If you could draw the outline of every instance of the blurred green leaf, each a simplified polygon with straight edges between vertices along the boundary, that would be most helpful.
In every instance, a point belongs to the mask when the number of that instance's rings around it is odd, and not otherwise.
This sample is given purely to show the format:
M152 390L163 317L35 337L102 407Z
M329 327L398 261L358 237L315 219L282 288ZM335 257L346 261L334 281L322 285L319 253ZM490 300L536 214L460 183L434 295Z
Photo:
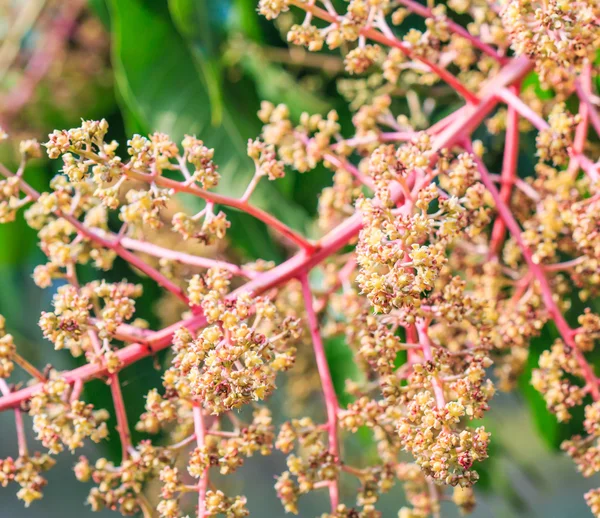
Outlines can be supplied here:
M255 0L234 0L234 5L233 9L234 15L231 21L232 26L231 27L232 31L242 32L246 36L256 42L261 42L264 40L260 25L260 21L265 19L259 16L257 9L257 4ZM268 26L272 29L272 24Z
M537 97L542 100L548 100L554 98L554 93L552 90L543 88L540 82L538 73L532 72L526 76L522 84L522 88L533 87Z
M215 19L214 14L223 10L223 5L227 10L229 2L225 0L220 0L218 7L216 0L168 0L169 10L176 27L187 42L199 75L204 81L208 95L212 115L211 120L213 125L218 126L222 122L224 102L221 85L222 81L222 68L219 57L219 48L222 38L221 21L228 19L226 15Z
M324 114L332 108L332 104L307 88L295 77L280 66L269 62L259 48L253 48L243 54L240 65L245 72L251 76L255 83L258 94L261 99L267 100L275 104L283 103L289 107L292 118L297 120L303 111L312 114Z
M327 339L324 344L327 361L330 371L335 391L341 407L345 407L354 400L345 390L346 380L360 381L361 373L354 360L354 355L352 349L347 345L344 335L339 335Z
M17 216L17 219L13 222L0 225L0 243L3 243L0 247L0 266L22 264L26 259L34 248L37 240L37 233L29 227L28 227L23 218Z
M88 4L91 9L101 21L105 28L110 29L110 17L107 6L105 0L88 0Z

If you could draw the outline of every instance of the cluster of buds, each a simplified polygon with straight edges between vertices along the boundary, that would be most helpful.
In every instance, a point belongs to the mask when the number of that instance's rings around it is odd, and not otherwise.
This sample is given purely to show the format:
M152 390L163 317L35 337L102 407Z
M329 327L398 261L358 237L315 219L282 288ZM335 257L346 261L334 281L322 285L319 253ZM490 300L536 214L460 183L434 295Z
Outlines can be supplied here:
M298 455L291 454L287 458L287 464L288 470L279 476L275 485L278 496L286 512L298 514L298 497L320 486L329 484L337 479L339 470L338 461L329 451L325 440L325 430L307 417L282 424L275 445L282 452L288 454L293 450L296 442L298 447Z
M168 449L155 447L147 441L142 441L126 460L124 460L120 466L116 466L105 458L98 459L92 467L86 457L81 456L75 467L75 473L78 479L83 482L93 481L98 486L91 489L87 501L94 512L104 509L117 511L126 516L134 515L144 508L144 512L148 512L148 504L143 494L144 483L150 479L155 477L167 466L173 464L173 455Z
M548 118L549 128L540 132L536 141L538 151L538 155L542 161L550 161L557 166L561 166L567 163L569 156L568 152L572 141L572 135L576 126L579 121L577 116L574 116L566 110L564 103L554 106Z
M212 428L208 430L208 435L203 446L195 449L191 454L188 468L189 474L196 478L200 478L206 469L210 467L218 467L221 474L226 475L233 473L244 463L244 458L250 457L257 452L263 455L271 455L274 436L274 429L270 412L267 408L262 407L254 412L252 422L247 426L239 427L239 430L232 432L222 432L221 430Z
M59 287L54 297L54 312L44 312L41 317L39 323L45 337L52 342L57 350L66 348L75 356L79 356L83 352L96 355L101 354L110 356L111 350L107 343L109 338L115 333L119 325L131 319L135 309L135 303L134 298L141 296L142 290L141 285L136 285L125 282L115 283L107 283L103 281L94 281L80 288L67 284ZM99 337L105 341L105 346L102 351L94 350L90 340L89 331L95 328L91 324L92 310L97 309L99 321L95 327L98 331Z
M16 348L12 335L6 332L5 326L6 322L4 316L0 315L0 378L8 378L14 370L14 364L13 360Z
M418 309L420 305L421 293L431 291L447 260L445 252L448 246L465 232L472 236L476 235L489 221L481 184L473 182L477 179L473 161L468 155L460 155L454 163L447 160L440 160L435 170L430 170L429 166L433 153L427 136L423 133L416 142L396 150L389 146L375 150L371 157L369 172L377 187L376 200L362 200L359 205L363 216L364 225L357 248L358 260L361 270L357 282L377 312L388 312L393 308L408 307ZM443 193L436 184L432 183L420 190L414 203L414 210L394 213L390 203L390 185L392 181L401 186L407 198L412 199L407 172L416 170L427 171L426 175L445 177L451 194ZM438 211L431 214L430 209L434 201L438 206Z
M93 441L97 443L108 436L108 430L106 422L110 416L106 410L94 410L93 406L77 399L64 379L58 378L49 381L45 384L43 390L35 394L30 401L29 413L33 418L33 427L38 439L51 453L56 454L63 451L63 445L68 447L71 452L83 446L84 439L89 437Z
M478 480L477 472L471 469L474 463L486 459L490 434L482 427L472 430L467 428L457 431L453 429L466 415L465 406L453 400L440 409L430 391L422 391L410 401L407 407L407 417L402 419L399 426L399 432L405 448L415 456L417 465L429 476L450 485L471 486Z
M505 2L502 11L502 21L510 39L511 45L517 54L524 54L534 59L544 81L552 81L553 85L570 80L569 70L579 71L588 60L593 61L600 41L600 33L597 22L600 12L597 3L592 0L579 0L573 3L560 0L546 3L533 0L510 0Z
M264 298L253 298L243 293L233 299L227 297L230 273L226 271L212 268L203 276L197 275L191 279L188 288L190 302L201 307L209 324L196 338L188 329L182 327L175 333L174 342L175 355L171 368L166 371L164 378L165 388L175 396L195 398L203 402L204 407L216 414L239 407L252 401L264 399L274 389L277 372L288 370L293 364L295 349L293 343L300 334L299 320L291 318L281 318L272 302Z
M262 133L264 142L267 146L273 146L276 150L279 158L284 164L292 167L299 172L303 173L315 168L318 162L323 160L324 156L332 140L340 131L339 117L336 111L332 110L324 117L318 114L311 115L303 112L299 124L295 126L291 123L289 107L282 105L275 106L271 103L263 101L258 116L264 124Z
M570 376L581 377L582 373L574 351L561 340L557 340L550 349L543 352L539 361L539 369L534 370L532 374L532 384L543 396L549 409L554 413L559 421L568 421L571 417L570 409L581 404L585 395L585 390L571 381Z
M8 223L14 220L18 210L22 205L20 197L19 177L10 177L0 181L0 223Z
M9 457L5 459L0 459L0 486L7 487L9 483L14 482L18 483L21 487L17 493L17 497L24 502L25 506L29 507L31 503L42 498L43 495L41 491L47 483L46 479L40 474L48 470L55 464L55 460L47 454L42 454L36 453L34 456L22 455L15 459Z

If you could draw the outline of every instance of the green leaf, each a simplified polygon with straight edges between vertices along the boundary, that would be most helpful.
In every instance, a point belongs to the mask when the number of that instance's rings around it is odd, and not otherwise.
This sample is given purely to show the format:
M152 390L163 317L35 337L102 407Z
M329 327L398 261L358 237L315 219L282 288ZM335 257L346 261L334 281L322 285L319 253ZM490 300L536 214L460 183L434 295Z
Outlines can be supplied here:
M169 0L168 3L170 12L175 25L187 43L199 74L204 81L208 95L212 114L211 121L213 125L217 126L222 122L224 101L221 87L222 79L222 68L219 57L219 48L222 37L219 20L215 20L214 14L220 12L223 6L227 7L228 2L221 0L218 7L214 1L208 0Z
M105 0L88 0L88 4L90 8L96 15L103 24L105 28L110 28L110 17L107 6Z
M111 0L110 4L113 27L113 63L118 90L133 118L150 131L163 131L177 141L187 134L195 134L204 140L208 146L215 148L215 160L219 165L222 178L219 190L233 196L240 196L254 173L253 163L246 155L246 139L257 135L260 127L255 117L250 123L236 111L234 117L227 103L223 108L222 123L217 127L211 126L210 99L205 85L198 73L189 49L173 25L169 13L162 2L142 0ZM305 210L281 195L274 183L262 181L253 196L252 202L269 211L288 225L300 231L306 231L309 220ZM272 243L272 239L265 229L262 237ZM239 214L239 220L248 221L249 215ZM276 245L270 244L271 251L275 254Z
M22 264L34 249L37 238L37 234L27 225L22 217L17 216L14 222L4 224L0 224L0 266Z
M258 47L251 46L247 51L243 52L240 62L242 69L251 76L254 81L260 98L276 104L283 103L289 107L292 118L298 119L303 111L312 114L324 114L332 108L332 104L310 90L295 77L280 66L269 62ZM246 41L242 43L247 46Z
M541 84L539 78L539 74L532 72L526 76L522 84L522 88L525 89L528 87L533 86L535 92L537 97L542 100L551 100L554 96L554 92L550 89L544 89Z
M256 42L262 42L264 38L262 32L260 25L264 18L260 17L257 10L257 4L255 0L234 0L234 5L233 10L236 15L232 17L231 24L231 31L241 32L247 37ZM271 23L268 28L272 28Z
M354 399L345 391L346 380L360 381L361 373L354 360L354 355L352 350L347 344L344 336L340 335L325 340L325 352L334 387L340 406L345 407Z

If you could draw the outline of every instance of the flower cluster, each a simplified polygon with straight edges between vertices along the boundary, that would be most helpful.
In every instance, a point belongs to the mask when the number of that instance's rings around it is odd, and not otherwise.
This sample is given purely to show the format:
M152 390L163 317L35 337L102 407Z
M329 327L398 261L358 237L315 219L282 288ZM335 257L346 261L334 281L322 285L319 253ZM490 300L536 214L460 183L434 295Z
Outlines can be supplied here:
M426 5L410 0L259 0L258 12L277 21L288 42L315 51L340 48L344 59L333 58L342 77L337 86L351 109L293 116L287 105L262 102L258 115L262 132L247 143L248 163L255 173L237 198L222 191L233 182L226 168L219 169L214 150L192 134L176 140L161 132L131 136L121 157L106 120L84 120L77 128L53 131L44 145L50 159L63 165L43 193L29 185L27 162L40 158L40 144L29 138L20 142L16 171L0 163L0 222L12 222L23 207L26 224L37 232L45 261L32 272L37 287L52 289L53 311L43 312L38 322L47 341L87 363L69 372L39 371L22 356L0 316L0 409L15 409L19 456L0 461L0 484L16 481L26 505L41 497L43 474L55 462L46 454L29 455L22 413L30 414L38 441L53 455L107 438L110 413L81 401L82 385L90 379L104 380L110 389L122 460L79 458L74 470L78 480L95 483L87 499L92 509L175 518L187 514L191 493L199 516L247 517L251 505L246 496L228 492L219 477L237 473L250 456L269 455L276 449L286 456L286 468L273 485L286 513L300 513L300 496L323 490L329 493L329 508L322 518L382 518L381 497L400 483L408 504L398 510L399 518L440 516L443 501L452 501L464 514L474 510L478 464L488 457L491 434L479 420L484 418L496 389L511 390L535 360L531 381L560 423L577 417L576 407L584 407L583 432L562 445L586 477L600 471L600 382L592 360L600 335L600 315L578 305L600 295L600 168L592 133L600 131L593 59L600 38L598 8L591 0L563 1L506 0L501 7L479 0L449 0L446 5ZM303 225L305 235L270 213L254 193L260 182L275 182L294 173L332 179L319 193L315 225ZM160 351L169 348L161 386L147 392L144 411L131 419L119 381L121 369L150 356L161 369ZM280 264L255 257L243 265L230 228L238 211L266 226L287 257ZM543 87L553 83L556 96L539 97L528 75L536 67ZM142 292L142 280L163 293L154 308ZM284 423L278 426L279 398L270 396L282 383L285 388ZM520 155L534 127L528 146L538 161L528 169ZM20 368L37 383L20 384L6 382ZM541 336L552 336L537 359L530 343ZM593 512L600 517L600 491L585 495ZM161 437L138 442L128 426L137 418L136 431ZM130 281L113 281L124 262L131 266ZM442 107L457 105L457 95L466 105L442 119ZM296 63L296 56L278 47L273 54ZM411 13L426 19L420 29L413 28ZM502 150L502 169L487 170ZM472 134L479 126L490 134L473 141ZM369 447L354 446L366 434ZM320 57L310 55L312 65L320 67Z
M246 294L241 294L232 300L226 298L229 281L228 272L210 268L205 276L196 276L191 279L188 289L191 304L200 304L209 324L196 338L188 329L182 327L175 333L173 366L165 372L164 387L175 395L200 399L205 407L215 413L237 408L254 400L264 399L274 388L277 372L289 369L293 363L295 349L291 342L299 336L299 322L291 318L279 318L274 305L267 299L257 298L253 299Z
M64 379L56 378L45 384L43 390L37 393L31 398L29 413L33 418L33 427L38 439L51 453L56 454L63 451L63 445L68 447L71 452L83 446L84 439L88 437L95 442L99 442L108 436L108 431L106 423L109 417L107 410L94 410L94 406L74 398L69 386Z
M46 338L52 342L57 350L66 348L75 356L79 356L84 352L91 358L100 356L110 363L115 361L108 341L115 332L120 324L131 319L135 309L135 298L141 295L141 285L135 285L125 282L109 284L103 281L94 281L80 288L70 285L64 285L59 287L54 298L54 312L43 312L39 324ZM89 332L96 329L100 338L104 340L104 345L101 350L94 349ZM91 321L94 309L100 321L94 326ZM116 369L118 365L111 366Z
M173 455L169 450L152 446L148 441L142 441L135 450L131 457L118 466L104 458L99 458L92 467L86 457L81 457L75 467L75 473L78 479L83 482L93 481L98 486L91 489L87 501L94 511L105 509L117 511L126 516L134 515L141 510L148 511L149 506L143 494L144 482L158 475L164 467L173 463Z
M18 483L21 487L17 493L17 497L24 502L25 506L29 507L31 503L42 498L42 490L47 483L45 478L40 474L51 468L56 463L49 455L36 453L34 456L24 455L20 456L16 459L8 458L4 459L0 459L0 485L5 488L9 483L14 482Z
M572 3L557 1L545 3L534 0L512 0L505 2L502 12L502 20L505 28L509 35L512 48L519 54L524 54L534 59L543 79L556 84L562 81L569 81L569 69L579 71L588 60L593 60L600 41L600 32L597 21L600 13L597 3L589 0L582 0Z
M396 150L389 146L375 150L370 158L369 171L377 186L377 198L373 200L361 200L359 207L363 215L364 224L357 249L361 273L356 280L377 312L389 312L392 308L419 307L421 293L432 290L447 260L445 252L447 247L464 232L474 236L488 223L489 217L484 206L485 198L479 183L474 183L477 177L473 161L468 155L460 155L455 162L442 159L432 171L429 166L433 155L428 137L423 133L416 142ZM407 171L424 171L425 179L438 175L445 177L449 193L445 193L434 182L420 189L414 201L414 211L409 200L414 199L408 182L419 183L424 180L407 177ZM400 185L407 199L406 210L395 214L390 203L390 186L391 181ZM429 211L434 201L439 208L434 214Z

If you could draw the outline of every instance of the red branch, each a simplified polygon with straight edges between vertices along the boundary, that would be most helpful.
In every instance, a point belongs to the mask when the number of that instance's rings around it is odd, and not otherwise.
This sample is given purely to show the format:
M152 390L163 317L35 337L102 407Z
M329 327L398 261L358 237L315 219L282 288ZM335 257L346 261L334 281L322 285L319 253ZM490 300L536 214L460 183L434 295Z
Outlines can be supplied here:
M193 415L195 435L198 448L202 449L205 443L206 429L202 408L196 401L193 406ZM204 471L200 479L198 487L198 518L204 518L207 516L206 501L206 495L209 479L209 468L207 467Z
M543 266L535 262L532 252L523 239L520 228L510 209L502 199L492 180L488 171L480 158L474 155L477 164L481 175L481 179L493 198L499 215L504 221L507 228L515 240L528 266L531 273L537 281L540 288L542 299L546 308L551 316L565 344L571 348L575 357L578 362L587 385L594 400L600 400L600 392L596 375L575 342L573 330L567 322L554 299L552 291ZM468 142L464 145L468 151L472 152L472 146Z
M283 263L269 271L262 273L230 294L231 299L244 292L255 296L282 285L292 278L297 278L308 272L315 266L350 242L359 232L362 226L362 214L355 214L342 223L316 243L313 251L302 250ZM532 65L527 59L518 58L506 66L482 88L480 95L481 101L477 106L469 105L460 110L460 116L452 115L448 119L435 125L435 129L442 130L431 140L434 152L449 147L459 142L472 132L494 108L497 102L497 95L500 90L523 78L531 70ZM156 332L137 329L131 326L120 326L115 335L126 340L139 338L138 343L134 343L116 352L123 368L143 358L151 355L171 345L173 333L183 325L193 331L206 325L206 320L203 315L199 314ZM63 377L70 383L80 380L84 381L106 374L106 367L95 362L64 373ZM0 411L18 406L42 388L42 383L37 383L0 398ZM391 188L391 199L396 202L403 198L400 186L396 185Z
M307 318L319 375L324 396L327 414L327 427L329 446L329 452L335 460L336 464L339 464L338 412L339 405L328 365L323 342L319 330L319 325L317 316L314 310L312 294L307 274L305 272L300 278L305 308L307 313ZM330 498L332 513L335 513L339 502L339 478L336 474L336 479L330 482L329 487Z
M519 148L519 118L518 113L512 106L508 107L503 166L501 176L501 181L500 196L504 203L508 203L510 199L513 185L517 177L517 167ZM490 259L497 256L498 254L506 233L506 227L502 218L498 218L494 223L491 235L488 256ZM519 91L519 86L516 85L510 88L517 96Z

